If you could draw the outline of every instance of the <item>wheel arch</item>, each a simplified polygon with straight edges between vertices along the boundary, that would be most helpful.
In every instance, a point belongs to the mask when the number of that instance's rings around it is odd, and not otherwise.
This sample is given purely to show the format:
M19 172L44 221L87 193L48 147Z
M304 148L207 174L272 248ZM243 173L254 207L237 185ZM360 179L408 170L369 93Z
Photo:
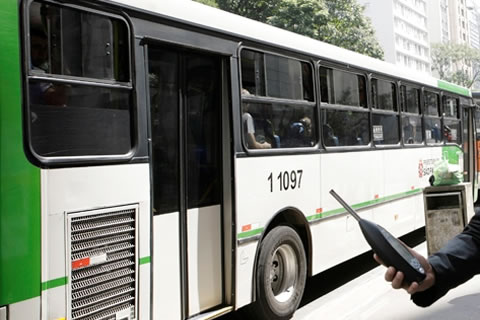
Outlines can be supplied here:
M252 302L256 301L256 290L257 264L262 241L271 230L280 225L285 225L293 228L297 233L302 241L304 248L307 261L307 276L312 276L312 239L310 226L305 216L298 208L292 207L285 207L274 214L264 229L260 237L256 250L254 264L254 269L252 275Z

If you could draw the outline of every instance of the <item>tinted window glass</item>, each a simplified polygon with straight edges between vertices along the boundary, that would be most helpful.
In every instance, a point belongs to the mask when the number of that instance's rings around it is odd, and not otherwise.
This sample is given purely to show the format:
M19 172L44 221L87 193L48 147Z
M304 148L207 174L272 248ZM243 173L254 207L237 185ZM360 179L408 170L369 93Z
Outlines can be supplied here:
M420 116L404 116L402 118L403 140L404 144L419 144L423 142L422 119Z
M302 84L302 68L300 62L282 57L267 54L265 57L266 59L266 68L267 92L268 96L281 98L296 99L303 99Z
M222 158L221 137L221 104L220 61L214 57L193 55L186 55L186 83L187 137L186 141L187 161L187 172L188 208L198 208L220 203L221 189Z
M96 155L127 154L132 147L131 130L130 90L115 89L77 85L71 85L31 80L29 85L31 140L32 149L39 155L46 157Z
M404 112L416 114L420 114L420 90L416 88L410 86L402 85L400 88L400 103L401 101L402 112Z
M321 97L321 101L326 103L344 105L348 106L367 107L366 94L365 78L364 76L338 70L322 67L320 71Z
M247 50L242 50L241 55L242 83L242 87L247 90L250 94L254 95L265 96L265 75L264 61L263 54L258 52Z
M30 145L34 153L44 157L125 155L133 148L131 87L124 83L113 86L105 83L101 86L91 82L83 82L81 78L74 84L69 83L61 77L54 82L40 81L30 77L44 74L93 78L126 82L129 82L129 51L127 27L123 21L79 10L33 1L30 8L30 47L28 91L29 99Z
M396 87L394 83L387 81L376 79L372 79L372 100L373 108L384 110L397 111L396 98L396 90L395 92Z
M438 116L440 115L439 110L439 95L435 93L427 91L424 92L425 110L425 114L428 115L434 116Z
M326 109L322 111L324 123L322 127L322 132L325 145L329 147L338 146L359 146L366 145L370 142L369 123L369 112L356 112L341 110Z
M445 96L443 97L444 105L443 103L444 109L444 116L447 117L458 118L458 99L450 96Z
M178 56L174 53L151 49L149 52L149 87L150 91L152 150L151 156L152 160L153 199L152 203L154 214L167 213L179 211L179 194L180 190L179 165L179 126L178 65Z
M249 149L264 148L262 149L277 148L287 148L310 147L316 144L316 140L315 115L314 108L306 106L279 104L251 103L243 102L243 125L244 139Z
M30 67L33 72L121 81L129 81L129 64L128 31L125 23L121 20L82 11L39 2L32 2L30 9L30 50L31 54Z
M246 90L251 94L256 95L287 99L314 101L313 88L312 67L307 63L284 57L247 50L242 50L242 88Z
M455 143L460 144L461 142L462 135L461 134L460 125L460 121L456 120L444 119L444 138L447 143Z
M398 127L398 115L392 114L376 114L374 113L372 117L373 125L373 140L376 145L393 144L398 144L400 139Z
M442 143L443 141L443 133L441 129L441 123L440 119L424 118L425 128L425 138L427 143L430 144L435 144Z

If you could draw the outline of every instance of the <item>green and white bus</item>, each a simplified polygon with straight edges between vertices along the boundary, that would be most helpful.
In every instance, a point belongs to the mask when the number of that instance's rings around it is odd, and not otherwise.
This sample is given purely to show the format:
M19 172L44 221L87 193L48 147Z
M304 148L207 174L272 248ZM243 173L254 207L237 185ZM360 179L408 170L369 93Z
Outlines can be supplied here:
M422 190L428 183L435 161L446 157L464 168L466 181L472 181L475 170L474 115L470 90L400 69L393 65L190 1L137 1L5 0L0 8L0 210L0 320L71 319L210 319L248 305L252 316L261 319L288 319L299 305L307 278L369 250L356 224L327 192L333 188L358 210L360 215L383 225L398 237L424 226Z

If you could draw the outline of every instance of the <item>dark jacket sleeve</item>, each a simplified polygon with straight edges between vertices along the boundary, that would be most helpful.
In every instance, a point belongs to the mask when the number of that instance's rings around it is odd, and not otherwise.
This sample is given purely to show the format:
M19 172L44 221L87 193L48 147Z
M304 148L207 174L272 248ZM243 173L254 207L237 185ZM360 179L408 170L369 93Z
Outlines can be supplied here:
M420 292L412 295L413 302L419 306L425 307L430 305L443 296L451 289L465 282L470 279L475 275L480 273L480 210L474 210L476 211L474 216L461 234L452 239L440 250L427 259L432 266L436 275L435 285L424 292Z

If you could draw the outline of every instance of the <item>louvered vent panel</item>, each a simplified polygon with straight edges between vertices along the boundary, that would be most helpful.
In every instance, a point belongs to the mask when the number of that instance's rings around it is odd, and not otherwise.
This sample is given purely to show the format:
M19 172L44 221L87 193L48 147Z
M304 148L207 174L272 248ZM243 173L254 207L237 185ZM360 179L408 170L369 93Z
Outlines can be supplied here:
M108 212L77 214L69 215L70 260L71 266L70 300L71 319L80 320L125 319L131 320L135 318L136 293L136 220L136 208L128 208L120 210L113 210Z

